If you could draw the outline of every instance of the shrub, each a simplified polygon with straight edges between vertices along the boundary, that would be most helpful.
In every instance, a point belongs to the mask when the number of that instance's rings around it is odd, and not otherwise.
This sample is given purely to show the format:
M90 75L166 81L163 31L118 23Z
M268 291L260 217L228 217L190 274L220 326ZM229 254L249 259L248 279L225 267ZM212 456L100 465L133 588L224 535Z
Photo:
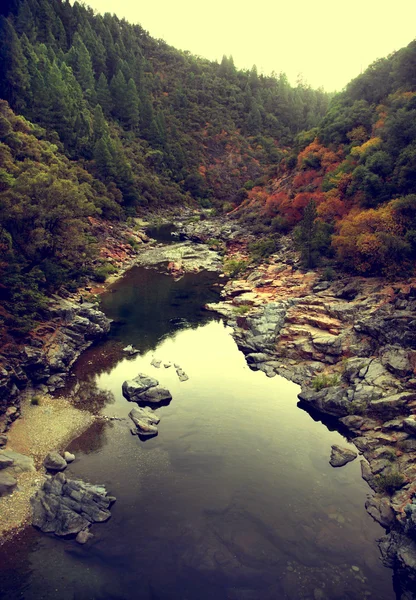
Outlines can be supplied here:
M249 244L248 247L252 260L260 263L261 259L267 258L278 250L278 243L276 238L262 238L264 239L257 240Z
M136 239L135 239L131 237L127 239L127 243L136 251L138 250L139 246L139 245Z
M335 280L336 276L336 274L335 270L331 267L327 266L323 271L321 279L324 281L331 281Z
M224 271L229 277L233 278L245 272L247 269L248 264L246 260L229 259L224 262Z
M95 280L101 283L105 282L108 276L116 272L117 270L112 264L108 263L106 263L96 268L94 272L94 276Z
M30 401L30 404L36 406L40 405L40 402L41 400L39 396L33 396Z
M250 311L251 307L250 305L246 305L242 304L244 305L240 305L233 308L234 313L238 316L243 315Z
M393 472L376 476L375 481L377 487L377 491L386 493L391 494L396 490L402 487L405 481L405 477L401 473L397 472Z
M315 391L319 391L325 388L331 387L337 385L339 382L339 377L337 374L331 375L327 375L323 374L315 377L312 381L312 386Z

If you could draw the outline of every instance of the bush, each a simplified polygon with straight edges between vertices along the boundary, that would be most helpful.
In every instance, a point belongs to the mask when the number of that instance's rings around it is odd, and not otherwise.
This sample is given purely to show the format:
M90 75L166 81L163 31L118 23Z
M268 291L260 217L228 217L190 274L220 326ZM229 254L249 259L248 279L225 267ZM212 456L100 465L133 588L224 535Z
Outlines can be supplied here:
M40 402L41 400L39 396L33 396L30 401L30 404L36 406L40 405Z
M139 246L139 245L136 239L135 239L131 237L127 239L127 243L136 251L138 250Z
M239 275L244 273L247 269L248 264L246 260L229 259L224 262L224 271L229 277L233 278Z
M327 375L323 374L317 376L313 379L311 384L315 391L319 391L325 388L331 387L337 385L339 382L339 377L337 374L331 375Z
M233 308L234 313L238 316L244 315L248 312L250 311L251 307L250 305L246 305L242 304L244 305L240 305Z
M375 482L377 487L377 491L386 493L391 494L396 490L402 487L405 482L405 476L398 472L392 472L384 475L379 475L375 477Z
M101 283L105 282L109 275L110 275L116 272L117 270L112 264L108 263L106 263L96 268L94 272L94 276L95 280Z
M326 267L323 272L322 275L321 279L324 281L334 281L336 278L336 274L335 270L331 267Z
M267 258L278 250L278 243L276 238L262 238L264 239L257 240L249 244L248 247L252 260L259 263L262 259Z

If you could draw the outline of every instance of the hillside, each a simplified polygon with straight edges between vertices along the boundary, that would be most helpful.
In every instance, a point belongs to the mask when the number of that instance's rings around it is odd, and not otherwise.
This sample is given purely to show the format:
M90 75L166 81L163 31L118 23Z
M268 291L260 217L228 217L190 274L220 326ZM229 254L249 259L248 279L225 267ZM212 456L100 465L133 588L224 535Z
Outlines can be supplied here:
M269 180L266 185L253 187L239 212L246 221L254 223L260 232L277 234L290 231L301 222L295 230L295 238L308 266L314 266L323 258L331 261L335 260L347 270L366 275L381 274L395 276L413 271L416 248L416 83L414 66L416 62L416 42L412 42L409 46L375 63L333 99L320 127L298 134L291 154L279 164L277 175ZM308 218L314 224L306 234ZM306 218L304 211L312 201Z
M254 252L263 259L278 246L280 234L292 233L306 267L338 265L361 274L405 275L412 272L416 250L416 120L415 43L374 64L331 100L328 94L302 84L292 87L283 73L273 78L259 75L255 66L250 70L236 70L232 57L224 56L220 64L175 49L115 15L100 15L82 4L59 0L8 0L0 10L0 242L2 246L1 320L8 327L25 332L41 314L44 298L59 289L72 289L94 274L99 243L91 228L91 217L120 222L167 208L201 207L242 219L260 238Z

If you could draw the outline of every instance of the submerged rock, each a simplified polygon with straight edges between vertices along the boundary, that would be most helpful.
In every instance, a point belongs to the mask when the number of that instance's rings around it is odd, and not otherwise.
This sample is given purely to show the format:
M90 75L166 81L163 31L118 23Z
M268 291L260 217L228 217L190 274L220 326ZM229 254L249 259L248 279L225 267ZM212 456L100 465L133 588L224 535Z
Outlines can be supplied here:
M181 368L177 368L176 371L177 374L180 381L183 382L187 381L189 378L187 374Z
M331 445L331 453L330 462L331 466L335 467L339 467L343 466L349 462L353 461L357 457L358 453L353 450L336 445Z
M58 536L65 536L77 534L83 530L87 530L90 525L94 523L107 521L111 515L109 508L116 498L108 496L104 487L87 483L80 480L67 479L63 473L59 473L53 477L49 477L44 483L42 487L31 500L33 508L33 525L46 533L53 533Z
M160 419L150 408L135 407L130 411L129 416L132 420L136 427L136 432L138 435L148 437L155 436L158 434L158 430L156 426L160 421Z

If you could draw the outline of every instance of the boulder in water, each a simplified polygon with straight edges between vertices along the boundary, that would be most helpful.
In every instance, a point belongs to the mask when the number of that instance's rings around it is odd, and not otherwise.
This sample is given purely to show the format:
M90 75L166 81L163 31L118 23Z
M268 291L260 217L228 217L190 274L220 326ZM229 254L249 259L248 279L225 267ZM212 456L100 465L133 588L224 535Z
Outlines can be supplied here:
M63 473L47 478L42 487L31 500L33 508L33 525L46 533L53 533L58 536L65 536L77 534L82 531L87 530L90 525L94 523L107 521L111 515L109 507L115 501L114 497L108 495L104 487L99 485L94 485L78 480L67 479Z

